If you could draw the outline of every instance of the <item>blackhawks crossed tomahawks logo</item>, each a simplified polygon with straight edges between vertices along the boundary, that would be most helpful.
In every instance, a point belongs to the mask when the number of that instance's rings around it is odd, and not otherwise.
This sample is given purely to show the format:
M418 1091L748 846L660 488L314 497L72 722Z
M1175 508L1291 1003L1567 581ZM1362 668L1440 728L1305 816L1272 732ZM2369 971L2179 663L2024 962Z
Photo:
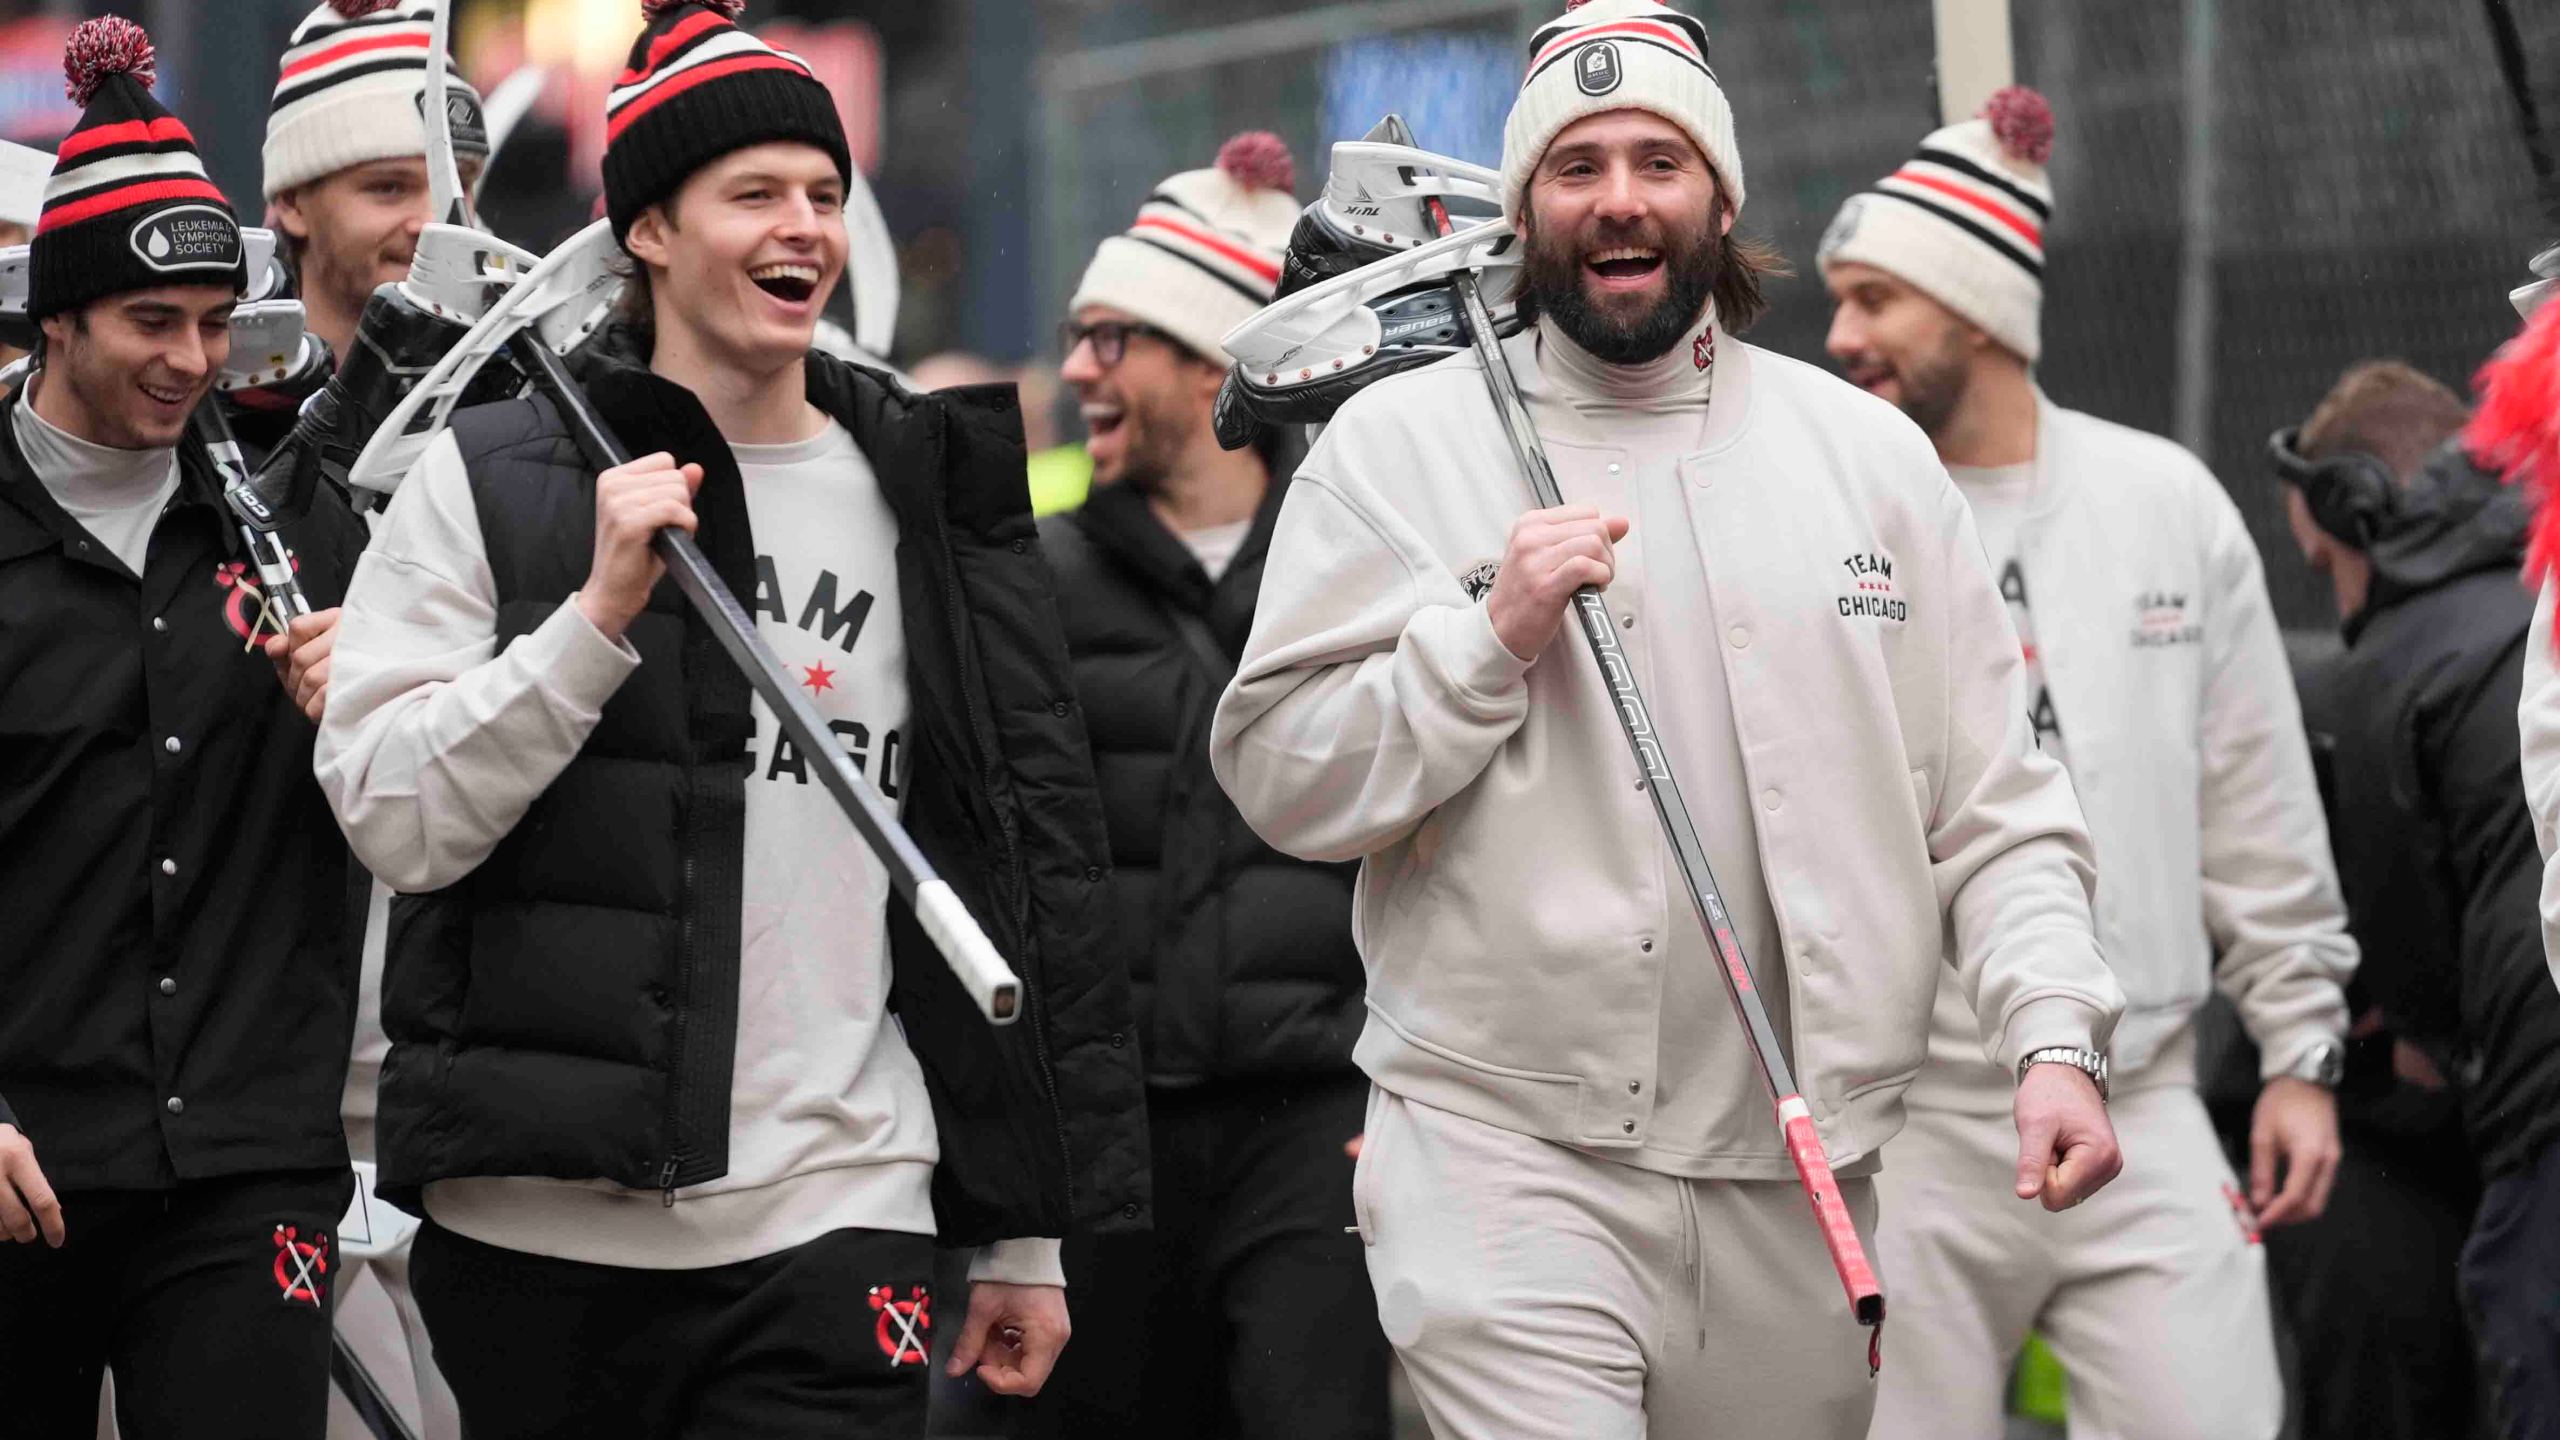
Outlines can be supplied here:
M877 1286L868 1291L869 1304L876 1313L875 1340L892 1367L927 1363L931 1325L929 1293L924 1286L910 1286L908 1299L897 1299L895 1286Z

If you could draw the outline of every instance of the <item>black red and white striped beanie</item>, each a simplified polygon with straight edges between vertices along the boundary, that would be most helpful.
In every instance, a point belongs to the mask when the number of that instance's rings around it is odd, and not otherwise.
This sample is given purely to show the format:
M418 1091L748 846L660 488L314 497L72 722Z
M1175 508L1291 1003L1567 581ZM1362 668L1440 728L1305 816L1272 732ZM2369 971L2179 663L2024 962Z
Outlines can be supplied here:
M72 33L64 55L68 95L85 113L58 149L31 247L30 318L38 320L77 309L105 296L175 284L210 284L242 289L247 281L239 226L222 193L208 180L188 128L149 94L155 76L153 50L141 26L117 16L86 21Z
M356 165L425 153L424 94L438 0L330 0L311 11L293 32L273 95L263 152L263 192L270 201L286 191ZM487 157L489 147L479 94L456 74L449 74L447 113L457 158Z
M1268 304L1277 287L1286 246L1301 209L1294 195L1294 163L1285 143L1275 133L1256 131L1237 135L1224 144L1213 167L1175 174L1154 188L1129 229L1102 241L1070 301L1071 313L1092 306L1107 307L1171 333L1204 358L1225 364L1221 337Z
M732 23L746 0L643 0L642 9L649 22L607 96L607 143L603 163L606 210L618 239L644 209L671 196L698 170L735 150L775 141L802 141L827 153L849 184L853 173L849 145L831 95L800 58L772 48Z
M1818 244L1817 262L1827 274L1838 263L1860 263L1886 271L1920 289L2030 363L2039 357L2045 231L2053 202L2045 168L2055 132L2050 108L2040 93L2014 85L1993 95L1978 117L1932 132L1911 160L1870 189L1849 198Z
M1708 36L1699 20L1652 0L1571 0L1562 16L1541 26L1531 38L1527 73L1506 125L1501 169L1506 216L1518 223L1534 169L1560 133L1586 116L1633 108L1657 114L1685 130L1709 163L1732 213L1739 214L1746 190L1731 108L1709 64Z

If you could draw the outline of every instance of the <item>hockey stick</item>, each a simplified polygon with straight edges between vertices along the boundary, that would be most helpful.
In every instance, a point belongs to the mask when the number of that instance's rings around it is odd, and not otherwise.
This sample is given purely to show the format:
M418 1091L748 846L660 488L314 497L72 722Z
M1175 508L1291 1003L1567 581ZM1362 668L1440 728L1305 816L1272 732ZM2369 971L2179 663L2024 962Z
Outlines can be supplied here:
M1776 1119L1855 1318L1870 1329L1870 1374L1880 1371L1885 1298L1839 1189L1808 1108L1789 1069L1705 853L1599 589L1586 587L1574 593L1572 603L1582 635L1609 688L1618 720L1640 770L1662 832L1677 859L1691 900L1721 959L1725 985L1775 1104ZM1459 272L1451 278L1493 402L1516 460L1542 509L1562 506L1563 496L1473 273ZM1445 206L1435 197L1427 201L1435 225L1444 237L1453 231ZM1394 137L1410 145L1409 132Z
M668 572L772 711L785 736L804 754L818 759L819 779L845 810L962 984L991 1023L1008 1024L1020 1014L1020 982L947 882L941 879L873 787L853 766L811 703L789 679L781 663L691 535L672 528L658 531L655 544ZM599 472L629 463L629 452L607 427L556 355L530 330L519 330L507 341L506 353L561 412L580 451Z
M2014 66L2009 0L1933 0L1933 25L1936 53L1935 78L1940 125L1955 124L1976 114L1992 94L2013 82Z
M333 1331L330 1372L338 1388L374 1440L420 1440L416 1433L408 1426L344 1336Z

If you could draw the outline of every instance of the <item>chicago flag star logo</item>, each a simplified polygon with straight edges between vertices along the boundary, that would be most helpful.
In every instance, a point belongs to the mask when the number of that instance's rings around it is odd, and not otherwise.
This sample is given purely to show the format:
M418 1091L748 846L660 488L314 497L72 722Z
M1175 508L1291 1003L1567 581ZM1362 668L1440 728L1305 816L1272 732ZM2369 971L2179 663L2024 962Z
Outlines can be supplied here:
M802 683L812 690L813 694L822 693L832 688L834 672L822 664L803 667L804 678Z

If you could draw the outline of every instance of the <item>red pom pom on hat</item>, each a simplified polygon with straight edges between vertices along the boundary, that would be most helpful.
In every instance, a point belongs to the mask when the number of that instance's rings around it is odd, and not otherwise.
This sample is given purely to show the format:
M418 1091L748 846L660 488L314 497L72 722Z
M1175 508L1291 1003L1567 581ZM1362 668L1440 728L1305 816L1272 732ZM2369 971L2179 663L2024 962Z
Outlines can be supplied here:
M689 4L697 4L702 8L720 13L733 21L746 9L746 0L642 0L641 8L645 20L655 22L668 12Z
M2042 165L2049 161L2055 130L2053 115L2046 98L2030 87L2014 84L1997 91L1986 102L1979 115L1989 121L1994 137L2008 156L2031 164Z
M349 20L360 19L393 7L399 0L327 0L328 6L342 17Z
M1217 167L1246 189L1270 189L1290 194L1295 188L1294 159L1285 141L1275 133L1267 131L1250 131L1233 136L1221 147L1216 160Z
M84 22L71 33L65 48L66 95L76 105L87 108L108 76L125 73L146 89L156 81L155 54L146 32L135 21L111 15Z
M2560 558L2560 509L2551 498L2560 487L2560 302L2545 302L2516 336L2483 366L2474 380L2480 402L2462 437L2471 455L2512 483L2527 484L2533 496L2536 514L2526 570L2536 578L2546 575Z

